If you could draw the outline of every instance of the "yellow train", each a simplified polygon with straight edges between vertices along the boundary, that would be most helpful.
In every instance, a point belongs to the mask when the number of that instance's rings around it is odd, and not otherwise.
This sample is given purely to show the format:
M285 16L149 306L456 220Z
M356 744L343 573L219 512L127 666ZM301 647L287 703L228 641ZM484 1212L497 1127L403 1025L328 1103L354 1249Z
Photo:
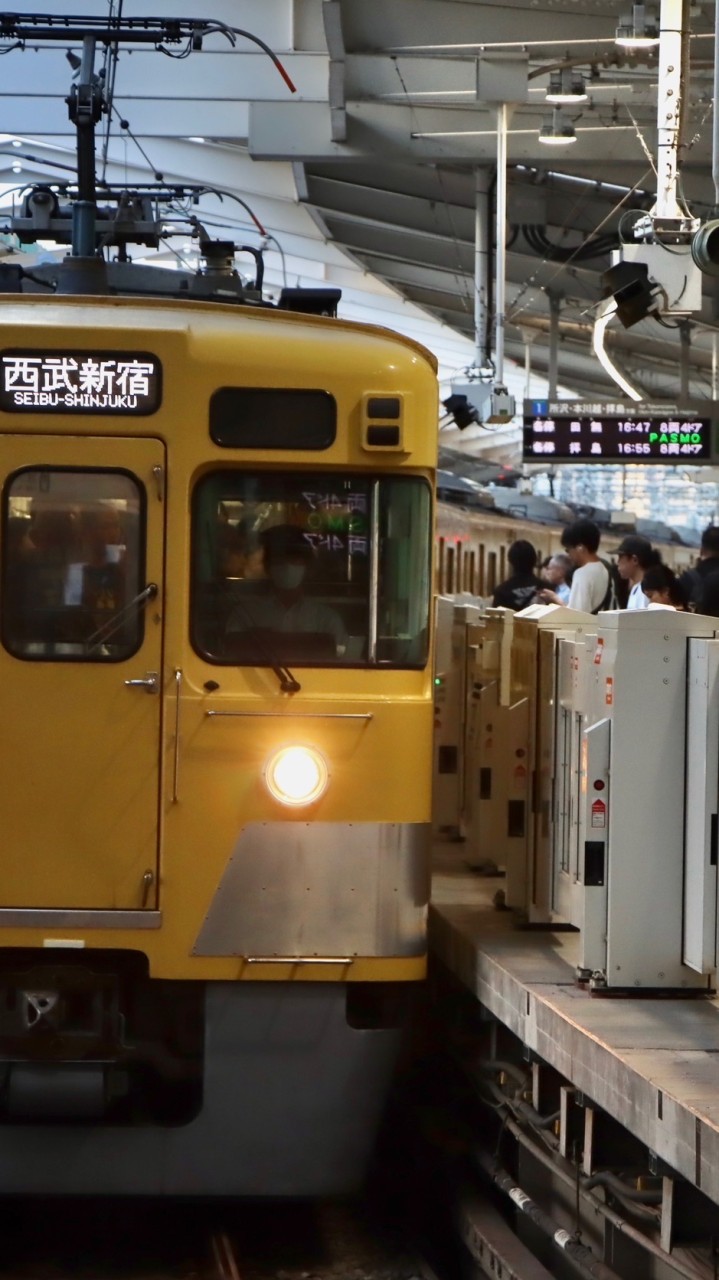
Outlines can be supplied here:
M432 487L436 456L437 394L434 359L415 343L380 329L263 307L158 298L29 294L5 292L0 320L0 461L2 465L0 819L0 1189L5 1192L317 1196L348 1191L363 1174L406 1014L408 995L425 972L432 749Z
M506 515L480 512L446 503L437 503L437 516L435 564L437 588L441 594L450 595L465 592L485 598L491 597L497 585L511 575L506 553L516 539L526 539L537 549L540 561L561 549L562 524L552 525ZM696 549L679 543L653 539L653 544L660 553L664 562L678 573L694 565L697 554ZM603 532L599 554L611 560L611 551L621 540L623 532Z

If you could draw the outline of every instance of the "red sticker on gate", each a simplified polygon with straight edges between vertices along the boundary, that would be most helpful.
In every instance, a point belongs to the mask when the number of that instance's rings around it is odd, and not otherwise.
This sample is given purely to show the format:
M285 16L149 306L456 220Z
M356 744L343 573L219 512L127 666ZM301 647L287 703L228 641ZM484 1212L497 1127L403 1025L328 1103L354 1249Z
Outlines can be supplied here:
M604 828L606 825L606 805L604 801L597 799L592 803L591 810L591 828Z

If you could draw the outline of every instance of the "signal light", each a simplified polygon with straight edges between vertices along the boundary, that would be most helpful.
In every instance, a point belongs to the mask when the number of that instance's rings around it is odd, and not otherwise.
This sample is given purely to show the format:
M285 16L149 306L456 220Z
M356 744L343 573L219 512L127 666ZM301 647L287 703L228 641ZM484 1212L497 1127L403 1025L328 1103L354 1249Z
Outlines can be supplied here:
M613 295L616 305L616 312L623 326L629 328L643 319L651 312L658 310L657 285L649 280L649 269L646 263L639 261L628 261L624 260L613 265L602 274L602 280L607 289L607 294Z

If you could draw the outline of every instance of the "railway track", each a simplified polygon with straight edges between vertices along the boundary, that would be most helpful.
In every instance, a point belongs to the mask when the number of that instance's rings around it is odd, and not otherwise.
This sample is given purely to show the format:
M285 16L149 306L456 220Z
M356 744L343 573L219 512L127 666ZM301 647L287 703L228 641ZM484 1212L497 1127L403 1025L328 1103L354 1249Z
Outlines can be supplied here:
M275 1205L107 1201L6 1199L0 1202L0 1229L4 1235L0 1262L0 1280L206 1280L451 1280L449 1275L439 1277L419 1255L404 1231L378 1219L375 1209L363 1202Z

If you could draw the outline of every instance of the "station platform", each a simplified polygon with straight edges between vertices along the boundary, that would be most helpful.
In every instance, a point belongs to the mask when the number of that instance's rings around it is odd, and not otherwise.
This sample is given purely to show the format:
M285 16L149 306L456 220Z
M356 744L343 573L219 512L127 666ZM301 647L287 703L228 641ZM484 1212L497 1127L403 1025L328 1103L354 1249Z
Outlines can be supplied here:
M429 934L431 952L488 1010L528 1047L704 1194L719 1204L719 1000L705 996L681 998L594 995L574 981L579 936L572 932L522 928L513 912L497 909L492 901L505 880L477 875L470 870L471 854L466 844L436 843Z

